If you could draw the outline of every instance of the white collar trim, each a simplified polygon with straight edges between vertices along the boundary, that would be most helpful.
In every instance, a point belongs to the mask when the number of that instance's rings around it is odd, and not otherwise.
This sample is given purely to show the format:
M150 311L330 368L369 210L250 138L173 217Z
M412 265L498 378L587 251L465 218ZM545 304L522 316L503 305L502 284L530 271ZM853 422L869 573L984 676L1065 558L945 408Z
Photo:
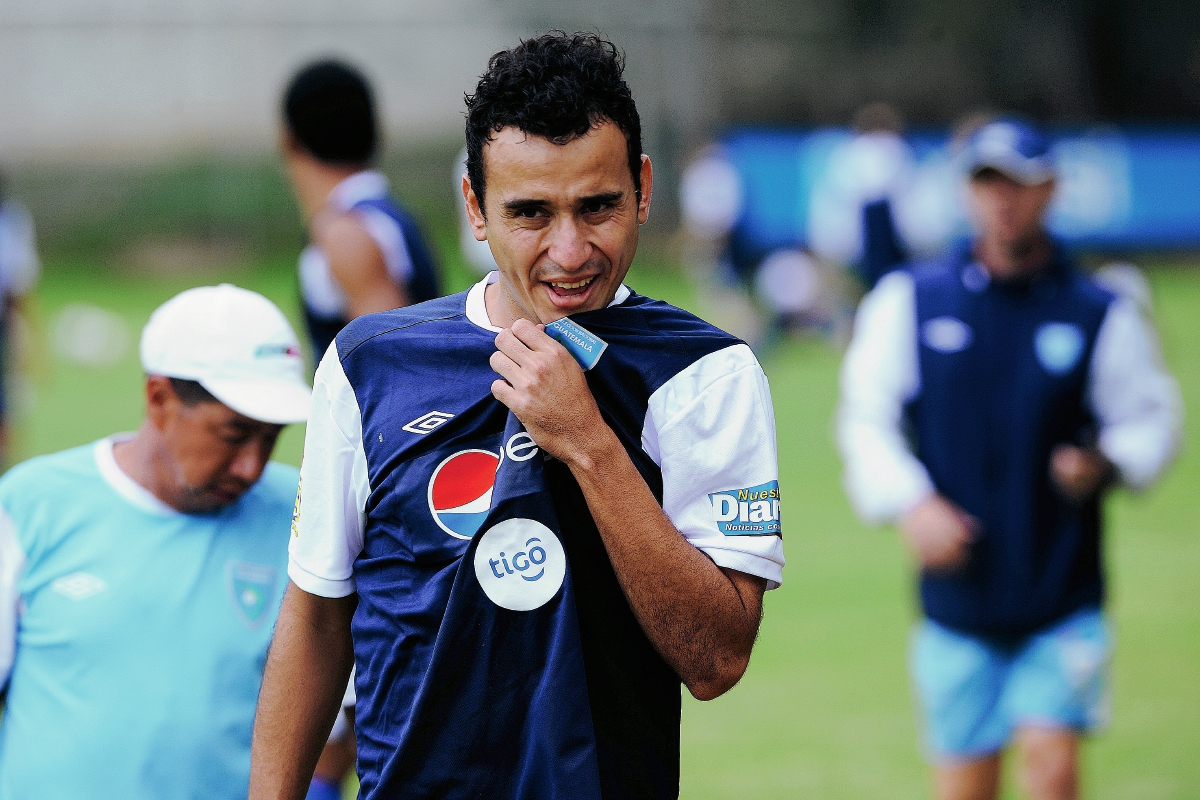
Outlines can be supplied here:
M389 182L383 174L374 170L365 170L350 175L337 184L331 192L328 201L329 205L343 211L347 210L361 201L386 197L389 190Z
M499 277L498 271L492 270L483 279L471 287L466 297L465 312L468 320L477 326L489 331L499 333L502 329L493 325L487 313L485 302L485 290L487 286L498 281ZM609 307L622 304L629 298L633 291L623 283L618 289Z
M117 434L98 440L94 446L94 454L99 472L103 478L120 496L139 509L154 514L166 516L176 516L182 513L163 502L147 489L133 479L122 470L116 461L113 452L114 444L131 440L136 435L131 432Z

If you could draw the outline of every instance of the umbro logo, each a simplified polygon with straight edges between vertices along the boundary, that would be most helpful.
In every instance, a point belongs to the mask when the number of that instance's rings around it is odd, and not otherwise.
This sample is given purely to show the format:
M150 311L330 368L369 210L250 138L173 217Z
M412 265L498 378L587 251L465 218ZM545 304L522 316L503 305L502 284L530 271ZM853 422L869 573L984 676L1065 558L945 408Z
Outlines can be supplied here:
M56 579L50 585L51 590L74 601L81 601L101 592L107 588L107 583L102 579L85 572L79 571Z
M431 411L411 421L403 426L402 430L419 435L424 435L429 433L436 429L456 415L439 411Z

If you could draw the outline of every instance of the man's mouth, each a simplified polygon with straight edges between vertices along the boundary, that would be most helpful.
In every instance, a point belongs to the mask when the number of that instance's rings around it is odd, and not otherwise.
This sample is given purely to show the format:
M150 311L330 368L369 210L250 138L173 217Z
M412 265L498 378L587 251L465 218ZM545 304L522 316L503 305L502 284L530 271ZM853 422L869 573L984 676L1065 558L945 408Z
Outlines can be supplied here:
M552 281L547 283L555 294L561 296L571 296L584 293L597 276L592 276L576 281Z

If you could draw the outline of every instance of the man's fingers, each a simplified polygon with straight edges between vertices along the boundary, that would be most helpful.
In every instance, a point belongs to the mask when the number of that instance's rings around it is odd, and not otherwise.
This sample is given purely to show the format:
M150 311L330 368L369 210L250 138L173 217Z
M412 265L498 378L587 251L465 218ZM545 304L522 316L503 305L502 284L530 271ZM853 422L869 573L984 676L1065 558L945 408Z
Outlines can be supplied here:
M524 365L531 351L529 347L510 329L504 329L496 336L495 343L498 351L502 353L518 365Z
M521 369L519 365L503 351L496 351L489 357L489 363L492 369L501 376L509 384L513 384L521 377Z
M532 350L544 349L551 346L562 347L555 340L545 333L543 325L536 324L526 319L522 318L515 321L510 329L513 335L528 348Z
M512 404L515 399L516 393L512 386L504 380L498 379L491 384L491 391L494 397L507 407L512 408Z

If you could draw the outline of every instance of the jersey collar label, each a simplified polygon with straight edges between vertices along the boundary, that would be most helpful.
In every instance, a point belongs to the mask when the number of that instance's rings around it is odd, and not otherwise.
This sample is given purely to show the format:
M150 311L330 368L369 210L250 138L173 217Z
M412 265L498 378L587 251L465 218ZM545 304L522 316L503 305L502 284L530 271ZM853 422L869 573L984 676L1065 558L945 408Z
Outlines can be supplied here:
M565 347L579 364L584 371L592 369L600 359L608 344L568 318L564 317L546 326L545 332Z

